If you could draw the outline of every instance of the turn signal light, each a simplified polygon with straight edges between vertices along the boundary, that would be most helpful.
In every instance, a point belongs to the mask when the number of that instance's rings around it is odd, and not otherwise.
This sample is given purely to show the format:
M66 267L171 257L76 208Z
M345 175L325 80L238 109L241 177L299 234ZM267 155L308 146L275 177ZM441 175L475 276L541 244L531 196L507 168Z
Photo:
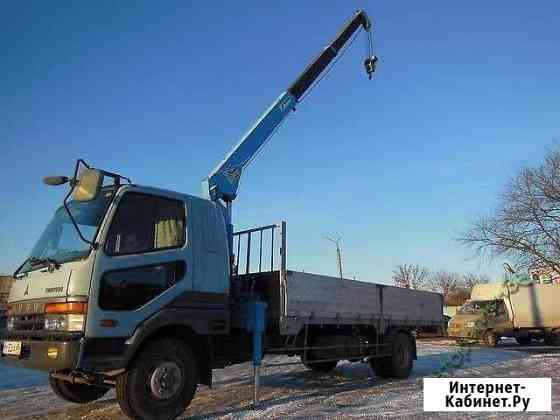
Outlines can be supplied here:
M87 311L87 303L83 302L71 302L69 303L49 303L45 305L45 313L50 314L85 314Z

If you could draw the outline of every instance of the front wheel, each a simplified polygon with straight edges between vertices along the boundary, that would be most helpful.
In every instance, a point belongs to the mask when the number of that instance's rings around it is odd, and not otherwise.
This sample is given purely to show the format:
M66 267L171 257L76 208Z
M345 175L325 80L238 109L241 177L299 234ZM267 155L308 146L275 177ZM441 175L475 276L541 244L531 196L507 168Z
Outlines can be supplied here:
M544 341L546 345L553 346L560 346L560 334L556 331L552 333L549 333L551 334L545 336Z
M489 330L484 333L484 334L482 338L484 343L487 347L496 347L499 341L499 337L498 336L494 331L490 330Z
M515 338L518 344L522 346L525 346L530 345L532 340L531 337L525 336L523 337L517 337Z
M102 387L91 385L77 383L73 383L56 378L49 374L49 384L54 393L59 397L67 401L74 403L83 404L95 401L105 395L109 391L109 387Z
M195 393L198 381L198 377L196 360L192 351L189 347L179 340L164 339L150 344L139 354L128 371L117 377L116 387L117 399L122 411L131 418L148 419L173 419L180 415L190 403Z

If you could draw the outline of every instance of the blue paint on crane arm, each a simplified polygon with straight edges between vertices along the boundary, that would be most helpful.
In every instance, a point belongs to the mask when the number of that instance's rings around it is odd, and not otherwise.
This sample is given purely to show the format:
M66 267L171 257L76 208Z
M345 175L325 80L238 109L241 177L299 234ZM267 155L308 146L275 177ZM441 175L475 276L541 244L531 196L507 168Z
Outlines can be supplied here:
M282 122L295 107L297 103L296 99L293 95L286 91L274 102L241 139L238 143L224 159L203 182L203 194L214 201L221 200L227 202L233 201L236 197L240 178L244 168L256 155L262 147Z

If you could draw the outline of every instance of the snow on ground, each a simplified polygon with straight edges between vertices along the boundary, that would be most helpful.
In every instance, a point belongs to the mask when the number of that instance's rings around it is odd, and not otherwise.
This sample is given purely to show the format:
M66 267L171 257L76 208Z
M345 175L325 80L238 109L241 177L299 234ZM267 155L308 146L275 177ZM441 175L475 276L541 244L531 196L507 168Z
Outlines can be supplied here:
M27 369L18 369L6 366L0 363L0 392L14 388L29 387L46 384L48 379L47 374L40 372Z
M214 371L214 388L200 387L191 405L184 414L184 418L254 419L286 417L298 418L309 417L388 417L397 418L414 416L418 417L467 418L560 418L560 403L553 398L553 413L532 414L494 413L464 413L452 415L422 412L422 377L433 375L440 367L443 360L450 357L458 349L450 341L432 341L418 342L418 359L415 363L411 377L405 380L378 379L370 370L367 364L341 362L332 374L317 374L298 363L294 365L281 367L268 366L262 370L261 405L258 410L250 409L252 401L252 365L248 363ZM6 368L0 365L0 418L55 419L107 419L124 418L120 412L112 391L103 400L83 406L67 403L58 399L49 389L44 375ZM507 342L495 349L478 347L473 349L470 362L452 375L458 377L553 377L552 396L560 394L560 349L536 345L521 348L515 344ZM290 362L298 362L297 358L279 356L264 359L267 365Z

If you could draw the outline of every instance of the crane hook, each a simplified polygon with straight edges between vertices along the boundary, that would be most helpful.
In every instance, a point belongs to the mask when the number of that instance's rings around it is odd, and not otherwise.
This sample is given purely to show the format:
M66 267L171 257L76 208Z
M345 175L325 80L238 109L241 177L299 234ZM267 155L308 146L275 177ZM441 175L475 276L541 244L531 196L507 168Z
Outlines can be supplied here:
M366 72L370 80L372 79L372 76L376 69L376 62L378 61L378 57L374 56L376 55L370 55L372 56L366 58L364 62Z

